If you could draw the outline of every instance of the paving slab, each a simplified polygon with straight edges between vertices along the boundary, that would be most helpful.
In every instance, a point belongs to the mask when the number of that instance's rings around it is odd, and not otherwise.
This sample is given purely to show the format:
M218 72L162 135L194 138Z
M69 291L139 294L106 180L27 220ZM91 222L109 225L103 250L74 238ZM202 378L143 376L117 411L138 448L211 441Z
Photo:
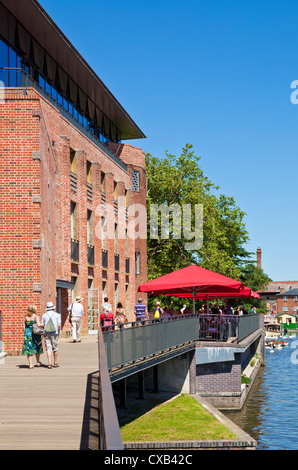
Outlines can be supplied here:
M46 367L47 361L45 352L41 357L41 362L46 365L29 370L26 356L5 356L4 363L0 363L0 450L69 450L96 449L98 436L97 408L98 364L98 344L96 335L82 336L82 343L74 343L68 338L60 338L59 343L58 361L61 367L49 369Z

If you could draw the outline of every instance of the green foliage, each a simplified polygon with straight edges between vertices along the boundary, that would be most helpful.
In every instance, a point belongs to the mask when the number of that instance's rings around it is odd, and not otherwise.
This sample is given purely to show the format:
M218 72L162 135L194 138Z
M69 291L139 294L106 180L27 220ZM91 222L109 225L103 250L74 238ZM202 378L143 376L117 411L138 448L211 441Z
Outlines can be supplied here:
M243 221L245 213L236 206L234 199L221 194L217 197L216 193L219 189L204 174L200 166L198 165L200 158L194 155L191 144L187 144L182 150L181 156L177 157L166 152L166 157L161 159L147 155L146 162L148 184L147 199L147 210L150 218L150 205L166 203L169 207L173 204L190 204L192 209L192 229L194 225L194 209L196 204L203 204L203 243L201 249L191 251L185 249L184 227L182 222L181 239L173 239L173 217L170 222L169 237L164 239L160 235L157 240L151 238L148 232L148 280L184 267L192 263L198 264L202 267L235 278L239 278L241 274L241 261L250 255L243 247L249 238Z
M200 164L200 158L195 155L192 145L186 144L180 156L171 155L167 151L164 158L153 157L148 153L146 157L147 187L148 239L148 281L155 278L193 264L197 264L202 267L241 281L246 285L254 290L258 290L268 283L270 279L262 270L258 270L251 258L252 253L246 252L245 245L249 239L244 220L246 214L236 205L234 198L219 193L219 187L213 184L204 174ZM168 232L163 234L159 231L157 240L151 236L150 227L151 206L165 204L169 207L176 204L181 208L181 214L185 204L189 204L192 210L191 215L191 227L193 231L195 224L195 204L203 204L203 236L202 245L199 249L189 250L185 247L187 240L184 233L184 220L181 216L181 237L174 238L174 218L170 211ZM164 305L169 305L172 300L174 309L181 308L181 303L185 303L191 308L192 302L174 298L160 298ZM265 303L256 299L243 304L249 309L251 305L257 307L258 312L266 310ZM153 306L149 296L149 309ZM239 300L230 303L235 305L239 304Z

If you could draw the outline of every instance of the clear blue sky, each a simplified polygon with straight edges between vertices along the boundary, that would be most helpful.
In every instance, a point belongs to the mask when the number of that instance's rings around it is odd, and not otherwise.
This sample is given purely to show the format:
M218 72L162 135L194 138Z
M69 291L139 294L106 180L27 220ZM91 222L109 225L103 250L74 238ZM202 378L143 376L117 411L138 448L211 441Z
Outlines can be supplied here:
M259 245L262 250L262 268L274 280L298 280L298 219L297 215L298 175L298 106L291 103L291 82L298 79L298 2L286 0L226 0L146 0L38 0L146 135L147 139L130 142L157 157L163 157L165 150L178 155L186 143L192 144L206 176L221 188L220 192L235 198L237 205L248 214L244 220L251 239L246 248L255 253Z

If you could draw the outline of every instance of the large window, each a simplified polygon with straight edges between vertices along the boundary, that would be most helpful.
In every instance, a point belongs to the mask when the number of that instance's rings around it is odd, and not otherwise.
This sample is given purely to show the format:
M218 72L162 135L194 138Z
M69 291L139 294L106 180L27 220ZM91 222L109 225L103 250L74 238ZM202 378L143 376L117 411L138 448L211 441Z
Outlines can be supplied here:
M31 65L25 57L21 57L16 51L2 40L0 38L0 81L4 82L5 86L10 86L17 87L21 86L22 82L21 72L20 72L15 69L23 69L27 74L31 76L34 81L73 116L76 119L90 132L98 138L103 144L112 140L111 136L107 134L103 126L98 125L94 117L94 121L89 115L88 109L85 113L81 109L81 104L77 99L76 103L72 102L67 92L63 93L60 88L60 80L58 72L56 74L55 83L53 83L48 79L47 72L47 66L45 65L43 70L41 71L37 69L34 63L34 59L31 59ZM3 71L4 68L9 68L14 70L7 71ZM120 141L117 138L117 132L115 141Z

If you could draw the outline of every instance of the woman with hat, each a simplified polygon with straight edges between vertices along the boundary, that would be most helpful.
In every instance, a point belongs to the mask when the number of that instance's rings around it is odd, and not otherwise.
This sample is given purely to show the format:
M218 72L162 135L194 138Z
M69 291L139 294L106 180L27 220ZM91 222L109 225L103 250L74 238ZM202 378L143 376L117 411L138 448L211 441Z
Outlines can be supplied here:
M83 307L81 303L83 299L79 296L77 296L75 302L71 304L69 308L68 307L68 311L70 311L70 320L72 327L72 334L73 342L81 342L80 336L80 332L82 323Z

